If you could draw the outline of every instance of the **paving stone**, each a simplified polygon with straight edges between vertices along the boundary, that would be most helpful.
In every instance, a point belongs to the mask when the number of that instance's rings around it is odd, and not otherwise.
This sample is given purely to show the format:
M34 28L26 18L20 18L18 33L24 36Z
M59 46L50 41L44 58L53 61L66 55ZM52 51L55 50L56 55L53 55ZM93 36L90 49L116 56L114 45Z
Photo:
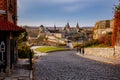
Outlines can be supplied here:
M34 79L37 80L120 80L120 66L117 66L113 65L100 62L95 61L90 59L88 59L78 56L75 54L74 55L75 51L59 51L61 52L56 52L50 53L44 56L43 56L36 60L36 63L34 63Z
M28 70L28 66L26 66L30 63L26 62L29 60L27 59L19 59L18 63L17 64L14 68L14 70L12 70L12 74L8 77L4 77L6 78L3 80L30 80L30 70Z

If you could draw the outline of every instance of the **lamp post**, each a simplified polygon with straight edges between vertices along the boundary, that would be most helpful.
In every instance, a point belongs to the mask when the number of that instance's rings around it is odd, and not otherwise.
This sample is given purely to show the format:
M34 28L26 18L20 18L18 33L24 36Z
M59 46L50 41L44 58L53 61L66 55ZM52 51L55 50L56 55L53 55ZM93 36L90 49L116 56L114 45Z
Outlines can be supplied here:
M82 54L84 54L84 41L85 37L82 38L83 43L81 44L83 44L82 49Z
M30 66L30 70L32 70L32 52L34 51L30 50L29 56Z
M74 38L77 43L77 53L79 51L78 48L78 43L79 37L77 36Z
M79 52L78 47L78 40L76 40L77 42L77 52Z

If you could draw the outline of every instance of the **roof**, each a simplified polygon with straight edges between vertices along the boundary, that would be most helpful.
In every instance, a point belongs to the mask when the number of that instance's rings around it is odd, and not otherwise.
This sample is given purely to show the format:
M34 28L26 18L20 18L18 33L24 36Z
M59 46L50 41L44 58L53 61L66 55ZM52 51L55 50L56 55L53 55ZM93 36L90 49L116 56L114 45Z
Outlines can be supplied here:
M7 21L1 20L0 21L0 31L13 31L17 32L15 31L20 32L24 32L26 30L24 29L23 28L13 24L13 23Z

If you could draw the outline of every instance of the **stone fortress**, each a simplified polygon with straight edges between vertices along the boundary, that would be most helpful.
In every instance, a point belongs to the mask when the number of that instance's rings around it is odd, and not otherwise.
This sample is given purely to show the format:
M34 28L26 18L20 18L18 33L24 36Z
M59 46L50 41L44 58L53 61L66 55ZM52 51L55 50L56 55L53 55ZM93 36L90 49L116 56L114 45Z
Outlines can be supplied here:
M111 20L104 20L96 22L96 23L93 29L94 30L93 39L97 39L101 37L103 35L108 33L112 33L113 28L114 26L114 22L113 24L114 20L113 19Z

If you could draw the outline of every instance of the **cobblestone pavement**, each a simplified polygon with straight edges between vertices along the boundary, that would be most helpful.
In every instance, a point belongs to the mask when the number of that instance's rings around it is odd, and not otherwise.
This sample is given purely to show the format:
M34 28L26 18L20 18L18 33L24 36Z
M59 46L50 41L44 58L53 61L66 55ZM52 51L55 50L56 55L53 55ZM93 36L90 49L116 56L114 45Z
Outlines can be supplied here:
M50 53L47 55L43 56L36 60L36 63L34 65L34 79L37 80L120 80L120 66L116 66L109 64L102 63L87 59L77 56L73 53L75 53L75 51L63 51L59 52L56 52Z
M19 59L17 64L15 66L13 71L12 69L12 72L10 76L5 77L5 79L3 80L31 80L30 77L29 63L28 59Z

